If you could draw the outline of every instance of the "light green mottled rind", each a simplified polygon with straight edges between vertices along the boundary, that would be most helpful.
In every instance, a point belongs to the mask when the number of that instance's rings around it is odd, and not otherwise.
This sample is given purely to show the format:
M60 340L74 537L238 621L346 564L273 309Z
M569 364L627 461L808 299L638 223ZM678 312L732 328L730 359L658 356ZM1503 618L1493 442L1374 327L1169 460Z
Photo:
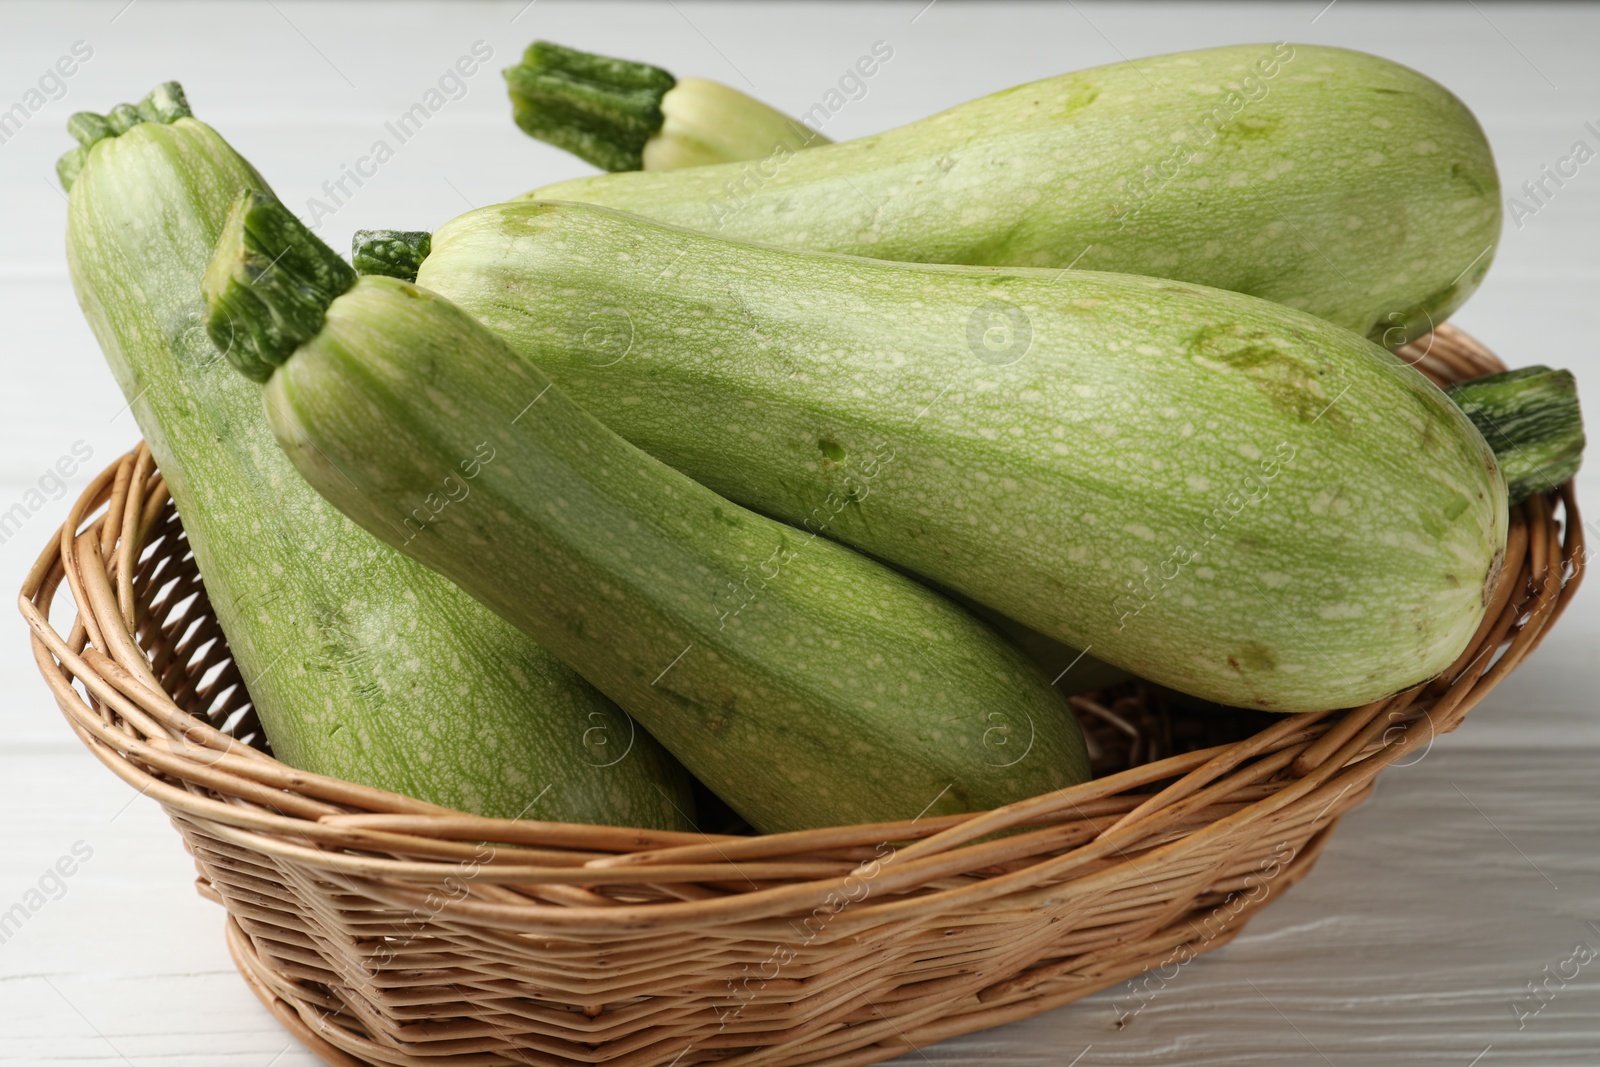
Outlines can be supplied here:
M564 390L629 440L740 504L794 523L826 521L828 534L955 590L1031 627L1156 682L1219 702L1291 711L1360 704L1439 673L1463 649L1484 610L1485 585L1507 536L1506 489L1488 447L1460 410L1422 376L1377 346L1324 321L1262 300L1178 282L1099 273L897 264L726 242L589 205L521 202L477 210L438 230L418 282L450 298L540 365Z
M1449 91L1413 70L1371 55L1326 47L1261 44L1232 46L1117 63L1008 89L880 135L754 161L668 172L603 175L546 186L528 197L592 202L731 237L811 249L918 262L1067 267L1174 278L1258 296L1306 311L1393 347L1441 322L1477 288L1492 259L1501 221L1498 179L1489 147L1473 115Z
M853 550L741 509L626 443L575 404L483 327L437 295L390 278L367 277L330 305L324 330L281 366L267 386L269 417L288 455L308 479L363 526L448 576L567 661L634 715L712 789L762 831L773 831L986 809L1087 779L1083 742L1063 700L1020 652L955 604ZM404 525L408 503L455 469L456 456L492 453L468 494L420 532Z
M233 197L243 187L267 188L259 175L207 126L185 117L169 125L145 123L94 144L70 194L67 252L77 296L173 494L213 605L277 755L291 765L482 814L681 829L691 808L684 771L611 703L552 656L442 579L372 538L323 501L284 458L265 420L259 388L235 372L206 336L199 284ZM631 754L608 767L630 741Z

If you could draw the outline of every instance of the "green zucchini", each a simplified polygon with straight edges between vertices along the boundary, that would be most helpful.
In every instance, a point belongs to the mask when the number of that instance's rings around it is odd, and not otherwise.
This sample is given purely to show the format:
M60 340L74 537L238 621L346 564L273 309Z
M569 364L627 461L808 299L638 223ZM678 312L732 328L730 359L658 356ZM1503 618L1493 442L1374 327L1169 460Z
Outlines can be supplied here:
M372 533L444 574L566 660L634 715L713 790L760 830L773 831L988 808L1082 781L1089 775L1082 739L1064 701L1019 651L974 617L914 581L833 542L744 510L624 442L569 399L489 331L438 295L393 278L365 277L350 285L341 262L273 198L246 194L235 208L204 281L212 335L229 340L228 357L249 377L264 379L267 416L287 454L311 484ZM471 494L420 531L406 529L402 516L463 458L486 446L500 458L483 469Z
M542 40L531 43L518 65L504 70L516 123L529 135L551 143L607 170L664 170L765 157L831 142L817 131L727 85L704 79L677 79L659 67L580 52Z
M1417 72L1376 56L1322 46L1261 44L1209 49L1114 64L1007 89L880 135L747 161L672 171L609 174L559 183L528 194L529 198L591 202L738 239L902 261L1087 269L1172 278L1259 296L1317 315L1393 348L1430 330L1463 303L1487 272L1501 227L1499 184L1490 148L1470 111L1447 90Z
M1291 711L1360 704L1438 674L1460 653L1480 619L1507 533L1508 493L1490 448L1461 411L1420 374L1378 346L1327 322L1264 300L1172 281L1099 273L900 264L730 242L590 205L522 202L472 211L435 233L417 280L485 323L621 436L742 505L840 539L1141 677L1218 702Z
M179 86L169 82L140 104L73 116L69 127L84 141L59 168L71 188L66 252L79 301L171 490L210 597L275 754L290 765L481 814L668 828L685 828L692 805L686 773L614 705L549 653L444 580L368 535L320 498L287 461L274 441L257 391L234 372L204 331L200 282L234 195L263 180L215 131L191 117ZM477 486L470 472L454 471L411 502L423 515Z

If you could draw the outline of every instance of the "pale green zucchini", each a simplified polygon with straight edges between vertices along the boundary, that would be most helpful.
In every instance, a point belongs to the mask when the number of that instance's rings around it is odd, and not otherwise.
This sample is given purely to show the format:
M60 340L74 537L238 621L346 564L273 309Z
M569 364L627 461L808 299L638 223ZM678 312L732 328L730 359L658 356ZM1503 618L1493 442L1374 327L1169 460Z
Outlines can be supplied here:
M1033 628L1158 683L1218 702L1290 711L1359 704L1438 674L1461 651L1480 619L1507 532L1507 490L1490 449L1462 412L1417 372L1374 344L1324 321L1266 301L1185 283L1100 273L899 264L729 242L589 205L523 202L473 211L436 232L417 280L481 320L625 438L740 504L836 538L957 591Z
M528 135L549 142L607 170L663 170L764 157L831 142L819 132L727 85L704 79L677 79L659 67L581 52L544 41L534 41L527 49L518 65L504 70L516 122Z
M631 446L584 411L484 327L438 295L389 277L345 278L349 269L275 200L259 194L240 199L204 283L212 335L232 340L228 355L247 376L264 379L267 416L288 456L313 485L365 528L448 577L558 654L624 707L753 825L765 832L984 809L1082 781L1089 775L1081 737L1064 701L1019 651L974 617L912 580L833 542L744 510ZM482 468L472 493L419 530L408 530L404 516L460 462L487 447L497 458Z
M135 106L123 104L106 115L76 114L69 125L84 143L60 168L71 189L66 251L77 296L172 492L213 606L276 755L290 765L485 815L684 829L692 809L686 773L618 708L550 654L440 577L373 538L320 498L290 465L272 437L257 390L233 371L205 333L200 283L233 196L263 180L213 129L193 119L175 82ZM477 487L471 472L452 469L410 503L424 514Z
M1309 45L1257 44L1185 52L1090 69L1004 90L883 134L797 152L753 153L750 161L672 171L602 175L546 186L528 197L592 202L731 237L809 249L917 262L1078 268L1173 278L1263 297L1317 315L1394 348L1445 320L1477 287L1491 262L1501 220L1498 179L1489 146L1471 112L1443 87L1407 67L1364 53Z

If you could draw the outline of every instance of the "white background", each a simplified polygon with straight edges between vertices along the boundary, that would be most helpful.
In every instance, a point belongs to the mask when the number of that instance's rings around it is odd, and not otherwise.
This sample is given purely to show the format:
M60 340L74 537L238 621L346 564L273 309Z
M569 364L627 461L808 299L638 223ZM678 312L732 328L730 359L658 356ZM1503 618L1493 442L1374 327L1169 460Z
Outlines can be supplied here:
M137 430L76 309L61 255L65 205L52 171L69 113L137 99L159 80L181 79L198 116L221 130L298 211L480 39L495 57L320 230L338 248L358 226L433 228L462 211L590 168L515 131L499 73L534 36L661 64L677 73L726 80L796 115L819 101L852 62L882 39L895 55L824 131L838 140L898 125L980 94L1079 67L1216 44L1278 40L1357 47L1402 61L1445 83L1469 104L1490 134L1508 194L1583 139L1600 149L1600 74L1600 7L1521 4L1067 4L698 4L685 0L627 4L193 3L11 4L0 10L0 109L11 106L78 40L94 55L0 152L0 505L3 512L79 441L94 452L72 489L136 441ZM1539 1014L1527 987L1563 970L1579 945L1600 949L1599 591L1587 590L1534 659L1415 766L1388 772L1371 801L1346 820L1313 875L1258 918L1235 944L1191 964L1121 1028L1116 1018L1135 1003L1125 987L1017 1025L946 1042L904 1062L1110 1065L1600 1064L1600 960L1548 982ZM93 856L0 951L0 1064L305 1067L317 1061L287 1038L230 969L218 910L193 894L191 864L158 807L115 780L71 736L34 671L21 621L0 624L0 912L79 841ZM1600 162L1592 162L1520 227L1509 224L1488 282L1456 320L1516 364L1540 361L1574 369L1593 397L1599 390ZM0 577L13 590L69 505L52 500L0 548Z

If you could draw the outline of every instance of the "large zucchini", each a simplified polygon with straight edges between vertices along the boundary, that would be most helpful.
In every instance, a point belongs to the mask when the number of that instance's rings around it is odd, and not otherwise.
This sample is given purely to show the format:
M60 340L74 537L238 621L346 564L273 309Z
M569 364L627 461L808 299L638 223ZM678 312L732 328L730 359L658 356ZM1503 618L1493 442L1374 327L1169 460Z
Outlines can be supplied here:
M262 381L268 417L285 451L309 481L366 529L441 572L565 659L633 714L711 788L759 829L771 831L988 808L1084 780L1088 772L1081 737L1064 701L1018 650L969 614L910 579L831 541L746 511L626 443L574 403L483 326L436 294L390 277L360 279L273 199L247 193L231 215L205 282L210 328L242 371ZM496 455L466 496L418 531L403 522L410 505L452 473L459 459L487 446Z
M1094 68L1004 90L883 134L797 152L786 149L749 161L663 172L629 172L572 180L536 190L529 197L588 201L731 237L811 249L918 262L1066 267L1174 278L1263 297L1312 313L1394 348L1441 322L1475 290L1492 260L1501 220L1498 179L1489 146L1471 112L1445 88L1407 67L1360 52L1306 45L1258 44L1187 52Z
M1098 273L899 264L729 242L589 205L522 202L473 211L436 232L417 281L482 320L624 437L740 504L832 535L1136 674L1210 700L1289 711L1362 703L1437 674L1461 651L1480 619L1507 532L1507 487L1485 440L1438 388L1380 347L1322 320L1263 300L1173 281Z
M77 296L165 476L218 616L276 754L292 765L483 814L674 828L683 826L691 805L685 772L611 703L551 655L438 576L371 537L320 498L283 457L262 413L259 391L234 372L204 331L200 281L234 195L262 179L214 130L190 117L180 89L169 83L137 106L121 105L106 115L78 114L69 123L84 145L66 157L60 172L70 186L67 253ZM453 469L408 504L430 510L477 487L470 471ZM465 455L488 468L492 457Z

